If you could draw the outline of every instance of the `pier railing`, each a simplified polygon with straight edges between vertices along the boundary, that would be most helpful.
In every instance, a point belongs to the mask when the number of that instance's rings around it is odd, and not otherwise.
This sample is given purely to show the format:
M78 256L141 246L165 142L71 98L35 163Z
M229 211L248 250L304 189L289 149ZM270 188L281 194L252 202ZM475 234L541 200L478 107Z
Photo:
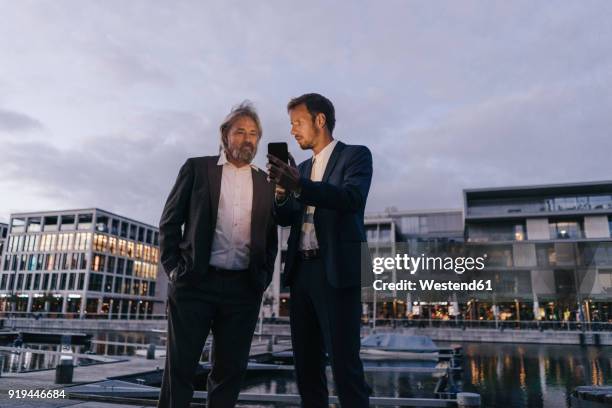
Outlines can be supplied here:
M71 313L49 312L0 312L0 319L81 319L115 320L166 320L167 316L164 314L147 314L143 315L124 313L82 313Z
M388 328L430 328L477 329L489 329L504 330L508 329L519 330L537 330L542 331L546 330L565 331L612 331L612 322L587 322L565 321L529 321L507 320L450 320L428 319L377 319L375 326L377 328L387 327ZM364 322L363 326L372 328L374 325L372 320L368 322Z

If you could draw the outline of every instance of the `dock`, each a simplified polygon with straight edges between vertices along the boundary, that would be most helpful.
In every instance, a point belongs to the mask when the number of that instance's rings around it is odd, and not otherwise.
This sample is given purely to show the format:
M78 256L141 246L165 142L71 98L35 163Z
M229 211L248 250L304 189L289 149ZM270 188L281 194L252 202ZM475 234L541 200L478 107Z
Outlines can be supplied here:
M165 363L165 357L156 354L154 359L147 359L141 356L102 356L86 354L82 357L97 359L100 364L74 367L74 383L67 385L55 384L55 369L15 373L3 373L0 382L0 406L43 408L75 407L80 408L109 408L148 407L155 406L159 388L145 385L145 378L149 375L160 375ZM428 407L476 407L480 405L460 405L458 394L456 399L379 397L371 397L371 404L378 406ZM298 406L300 401L299 395L293 394L244 393L240 394L238 407L247 408L258 406L262 403L279 404L286 406ZM64 390L67 396L62 399L9 399L8 390L53 390ZM286 351L288 344L284 341L274 343L263 340L254 340L251 350L251 357L260 356L265 354ZM444 374L448 369L440 367L366 367L366 371L409 371L417 373ZM252 361L249 365L249 370L288 371L294 368L290 365L263 364ZM204 407L207 394L203 391L195 391L193 407ZM24 348L2 347L3 352L24 352ZM201 363L201 369L210 369L209 363ZM337 398L330 395L330 403L337 403ZM472 394L464 393L469 398ZM60 353L47 351L44 353Z

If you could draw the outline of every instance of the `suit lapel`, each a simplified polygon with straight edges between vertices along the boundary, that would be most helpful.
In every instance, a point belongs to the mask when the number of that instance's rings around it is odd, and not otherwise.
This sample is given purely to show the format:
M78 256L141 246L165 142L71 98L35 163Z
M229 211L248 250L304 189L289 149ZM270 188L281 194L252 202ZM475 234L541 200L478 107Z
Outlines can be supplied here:
M251 168L253 190L252 193L251 226L251 249L257 242L261 242L261 238L256 235L265 230L263 223L265 219L264 208L264 200L267 196L266 193L267 189L265 177L258 177L258 170Z
M343 142L338 141L328 161L322 180L322 182L327 182L329 177L339 158L341 152L345 146Z
M301 172L301 176L306 178L309 179L311 178L312 164L312 158L311 158L305 162L302 168Z
M211 221L211 230L213 233L216 225L219 203L221 186L222 172L223 166L220 166L217 164L218 160L218 156L213 160L209 161L208 172L208 178L210 195Z

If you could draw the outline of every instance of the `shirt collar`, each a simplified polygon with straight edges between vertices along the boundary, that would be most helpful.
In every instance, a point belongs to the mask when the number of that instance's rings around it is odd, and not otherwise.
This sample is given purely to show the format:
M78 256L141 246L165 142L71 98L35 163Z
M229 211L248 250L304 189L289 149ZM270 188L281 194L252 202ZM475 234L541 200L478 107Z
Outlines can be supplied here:
M315 158L320 162L322 161L324 162L328 160L332 153L338 141L338 140L334 139L317 154L312 157L313 162Z
M239 170L247 169L246 168L246 166L242 167L243 168L238 168L230 162L228 160L224 149L221 149L217 163L218 166L228 165L238 169ZM259 168L252 163L250 163L250 168L254 170L259 170Z

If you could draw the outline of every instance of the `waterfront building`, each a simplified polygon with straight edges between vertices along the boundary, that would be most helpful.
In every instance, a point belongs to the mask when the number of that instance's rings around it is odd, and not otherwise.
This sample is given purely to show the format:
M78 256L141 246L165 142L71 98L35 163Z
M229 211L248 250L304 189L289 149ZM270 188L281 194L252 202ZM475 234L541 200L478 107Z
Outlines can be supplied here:
M493 295L475 297L467 314L473 319L490 319L492 314L503 320L532 320L605 322L612 321L612 181L514 187L470 189L464 190L465 233L467 245L474 255L488 254L487 266L488 276L495 281Z
M370 251L372 257L389 257L401 252L413 255L441 253L447 251L451 245L461 245L464 239L463 213L461 209L399 211L394 208L389 208L385 212L366 214L365 221L366 234ZM375 296L374 290L362 290L364 320L368 320L374 315L379 319L418 318L428 317L439 318L447 318L451 299L445 299L433 301L426 297L411 293L394 291L392 295L393 301ZM393 270L391 274L382 274L375 278L381 280L394 282L398 281L397 271Z
M432 211L399 211L393 208L381 213L368 213L365 219L367 238L372 256L390 256L400 248L413 254L436 254L456 252L475 257L486 255L486 269L477 279L491 280L494 290L490 292L460 293L446 299L432 300L418 294L399 294L392 303L378 298L375 306L371 295L364 295L364 316L376 316L380 319L387 318L489 320L503 321L612 322L612 182L587 182L565 184L469 189L463 191L464 208ZM279 255L274 280L279 294L274 303L277 316L288 316L289 290L280 286L281 272L284 265L289 228L279 228Z
M381 213L369 213L365 215L365 226L368 243L373 256L389 256L395 252L399 243L409 246L411 250L425 252L439 249L455 242L463 242L464 237L463 228L463 217L461 209L410 211L399 211L393 207ZM289 289L280 285L285 262L290 227L279 227L279 250L272 287L274 311L276 316L289 316ZM406 315L407 306L404 300L392 302L377 301L376 315L380 317L402 317ZM364 293L364 315L373 313L371 294ZM421 311L426 312L430 306L428 302L422 302Z
M164 302L156 294L159 259L159 233L156 227L96 208L75 210L34 212L11 214L8 233L1 259L0 278L0 312L20 312L37 316L61 317L143 319L150 318L153 314L154 304Z

